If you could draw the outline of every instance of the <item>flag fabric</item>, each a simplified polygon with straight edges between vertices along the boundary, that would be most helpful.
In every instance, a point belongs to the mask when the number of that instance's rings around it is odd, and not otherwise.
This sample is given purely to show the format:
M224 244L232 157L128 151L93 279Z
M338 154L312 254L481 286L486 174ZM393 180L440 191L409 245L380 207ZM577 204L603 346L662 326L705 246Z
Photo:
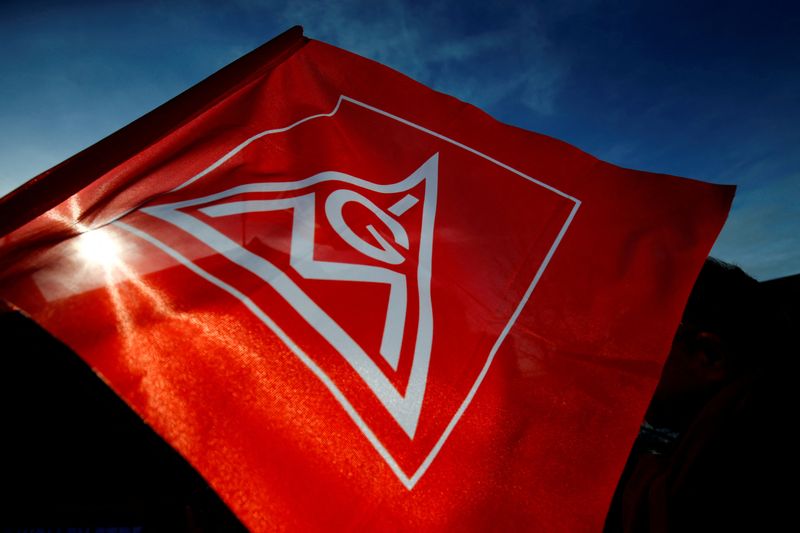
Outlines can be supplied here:
M616 167L555 139L502 124L473 106L432 90L384 66L306 37L296 27L118 132L35 179L1 201L0 297L25 312L79 354L133 409L202 474L246 525L253 530L497 530L599 531L614 488L656 382L694 278L725 219L734 189Z

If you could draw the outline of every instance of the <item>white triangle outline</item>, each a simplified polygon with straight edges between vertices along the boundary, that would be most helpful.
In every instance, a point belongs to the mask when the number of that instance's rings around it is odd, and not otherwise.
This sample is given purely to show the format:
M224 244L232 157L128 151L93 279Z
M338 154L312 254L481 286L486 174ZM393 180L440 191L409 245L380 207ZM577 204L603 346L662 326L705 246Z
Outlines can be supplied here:
M267 182L242 185L208 196L140 209L145 213L170 223L188 233L224 257L257 276L274 289L319 333L334 347L358 374L408 436L413 439L418 423L427 381L433 331L433 321L430 290L433 232L437 195L438 173L438 153L432 156L407 178L392 184L378 184L337 171L325 171L304 179L291 182ZM425 185L417 274L419 317L413 359L405 395L399 392L384 373L356 341L282 270L266 259L252 252L203 221L179 210L189 207L215 202L246 193L287 192L308 189L318 184L333 181L354 185L377 193L397 193L407 191L424 181ZM308 210L307 201L299 201L300 197L288 198L274 207L295 210L292 240L292 265L302 275L323 279L324 272L309 254L313 254L313 202ZM257 200L213 204L204 210L212 216L222 216L245 210L265 209ZM302 249L295 253L298 241L304 242ZM351 271L357 265L349 265Z
M306 122L333 117L338 113L344 103L355 106L404 125L477 156L527 181L571 202L573 206L517 306L487 355L485 362L472 386L436 442L419 466L412 472L407 474L335 384L309 356L253 301L233 286L207 272L169 245L152 235L120 220L139 208L132 208L119 214L111 223L151 244L202 278L224 290L241 301L249 311L270 328L320 380L327 388L407 490L412 490L428 470L473 399L484 379L499 349L525 306L559 246L582 204L581 200L465 144L406 119L346 95L340 95L333 109L329 112L307 116L287 126L263 131L248 138L204 169L170 191L174 192L190 185L224 164L255 141L266 136L286 132Z

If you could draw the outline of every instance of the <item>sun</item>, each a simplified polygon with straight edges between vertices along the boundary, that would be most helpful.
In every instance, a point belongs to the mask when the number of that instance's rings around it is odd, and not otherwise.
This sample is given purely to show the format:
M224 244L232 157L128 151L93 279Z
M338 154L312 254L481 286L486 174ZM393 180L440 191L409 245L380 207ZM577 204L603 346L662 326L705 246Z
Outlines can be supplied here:
M76 246L79 257L85 262L91 264L106 267L111 267L119 263L121 249L116 239L107 232L102 229L97 229L86 232L79 236L76 242Z

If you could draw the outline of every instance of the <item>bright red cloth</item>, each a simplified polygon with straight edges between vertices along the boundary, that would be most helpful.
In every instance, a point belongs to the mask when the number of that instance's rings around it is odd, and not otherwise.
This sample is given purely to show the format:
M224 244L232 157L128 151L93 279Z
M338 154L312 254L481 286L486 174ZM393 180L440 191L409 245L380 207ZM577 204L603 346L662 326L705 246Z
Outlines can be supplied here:
M49 201L56 206L0 240L0 294L74 349L160 434L197 468L247 526L255 530L497 530L584 531L599 530L693 281L727 214L733 188L623 169L598 160L560 141L501 124L476 108L421 85L377 63L296 34L279 46L260 50L40 178L31 187L77 181L80 191ZM40 207L22 193L5 199L4 210Z

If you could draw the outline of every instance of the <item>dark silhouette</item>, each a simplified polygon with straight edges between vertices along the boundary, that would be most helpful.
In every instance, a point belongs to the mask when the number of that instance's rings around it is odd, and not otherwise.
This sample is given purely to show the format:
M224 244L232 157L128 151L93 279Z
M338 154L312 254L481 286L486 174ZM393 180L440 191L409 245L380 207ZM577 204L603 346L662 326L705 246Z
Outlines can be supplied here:
M776 477L786 467L785 456L775 451L782 445L786 385L790 366L789 329L785 309L757 282L738 268L709 258L698 277L686 307L658 385L621 478L606 521L606 532L767 531L778 525L782 508Z
M4 347L0 365L0 487L0 533L28 531L66 531L71 527L90 532L115 528L119 532L246 531L196 471L149 427L68 348L20 313L0 310L0 330Z

